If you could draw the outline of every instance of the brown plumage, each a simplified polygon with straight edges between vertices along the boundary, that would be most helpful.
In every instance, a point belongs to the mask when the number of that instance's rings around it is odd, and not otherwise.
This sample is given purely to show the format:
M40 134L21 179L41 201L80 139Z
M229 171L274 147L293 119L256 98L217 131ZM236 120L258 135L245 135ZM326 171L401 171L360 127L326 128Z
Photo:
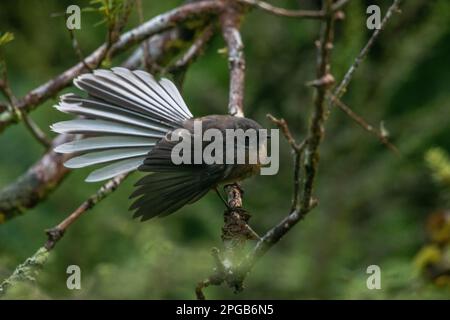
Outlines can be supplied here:
M260 164L225 164L225 158L222 164L187 164L173 165L171 158L172 149L177 142L173 142L169 139L171 132L169 132L149 153L144 163L137 170L151 173L140 180L136 185L138 189L132 194L130 198L141 197L130 206L132 210L137 209L134 216L146 220L156 216L165 216L174 212L186 204L195 202L203 196L210 190L221 184L236 182L258 173L260 168ZM202 131L213 128L221 131L225 138L225 129L262 129L260 125L251 119L234 117L227 115L211 115L187 120L181 125L193 135L194 131L194 121L201 121ZM202 151L207 146L213 142L203 142Z

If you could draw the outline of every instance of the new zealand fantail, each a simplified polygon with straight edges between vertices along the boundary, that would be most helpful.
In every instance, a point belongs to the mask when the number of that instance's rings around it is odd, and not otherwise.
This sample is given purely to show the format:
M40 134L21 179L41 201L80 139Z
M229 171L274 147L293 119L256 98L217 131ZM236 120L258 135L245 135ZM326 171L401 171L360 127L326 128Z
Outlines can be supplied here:
M234 182L260 172L261 161L252 164L246 163L196 163L184 163L175 165L172 160L172 152L176 143L170 136L178 129L184 129L193 134L195 121L200 121L203 130L216 129L224 134L229 129L258 130L262 128L258 123L250 119L225 115L211 115L199 118L194 118L182 98L175 85L167 79L156 80L152 75L140 70L133 71L123 68L114 68L110 70L97 70L92 74L83 74L74 80L75 86L89 94L86 98L72 94L62 95L60 103L55 107L60 111L81 116L77 119L60 122L51 126L55 132L67 134L83 134L82 139L63 144L55 148L55 152L75 154L64 166L71 168L79 168L94 165L104 165L89 174L85 181L92 182L105 180L130 171L137 170L150 173L136 183L137 188L130 197L136 199L131 208L136 210L134 216L146 220L156 216L165 216L174 212L186 204L195 202L219 184ZM256 152L266 149L266 139L259 139ZM203 150L209 143L202 143Z

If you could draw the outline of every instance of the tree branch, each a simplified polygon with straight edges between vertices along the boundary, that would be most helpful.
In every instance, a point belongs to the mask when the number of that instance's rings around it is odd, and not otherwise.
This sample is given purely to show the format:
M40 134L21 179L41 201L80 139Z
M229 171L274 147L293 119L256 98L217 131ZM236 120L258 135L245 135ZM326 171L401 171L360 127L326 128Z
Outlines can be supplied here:
M75 34L74 30L70 28L66 27L67 30L69 34L72 45L73 48L78 59L83 65L86 71L92 72L92 68L86 63L85 58ZM65 15L67 20L69 15L66 13Z
M356 70L365 58L383 29L384 29L387 23L393 14L394 12L398 11L401 0L394 0L392 5L390 6L383 19L381 23L380 28L375 30L367 43L363 48L354 61L346 73L343 79L336 88L333 93L332 99L341 99L347 88Z
M244 116L243 106L245 82L245 61L243 49L244 47L239 29L241 21L242 10L244 10L244 7L235 2L228 2L229 4L220 16L220 22L224 39L227 45L228 57L228 61L230 72L229 102L228 106L228 110L231 115L242 117Z
M202 53L207 43L212 37L214 33L214 25L210 24L205 27L205 28L200 34L193 42L183 55L174 63L168 68L167 72L174 73L178 72L185 69L199 57Z
M0 81L0 90L6 98L9 104L5 107L19 119L23 119L26 127L39 143L48 148L51 144L48 138L45 134L39 127L27 114L23 113L16 107L17 99L13 93L8 80L6 63L4 60L0 60L0 64L3 66Z
M368 124L363 118L358 115L345 104L341 100L342 96L344 95L353 76L359 66L365 58L389 20L392 17L393 13L399 11L399 5L401 4L401 0L394 0L392 4L387 11L380 25L380 28L375 30L348 70L339 84L335 89L333 93L328 96L328 109L330 109L334 106L336 106L345 113L359 125L367 131L373 134L387 147L396 154L399 156L400 152L397 147L390 142L388 138Z
M12 274L12 275L0 283L0 297L6 293L9 288L21 282L27 281L34 282L36 277L40 271L47 261L49 255L49 251L44 247L40 247L33 256L29 257L26 261L17 267Z
M269 13L279 16L296 18L325 19L325 14L323 11L305 10L290 10L282 8L276 7L266 2L257 0L237 0L240 2L262 10Z
M333 103L348 116L361 127L368 132L378 138L379 141L396 154L400 156L400 152L396 146L390 142L387 136L383 135L380 131L376 130L373 126L368 123L360 116L356 113L349 107L340 100L338 99L333 99Z
M287 122L283 119L278 119L269 114L267 116L272 122L276 124L283 134L290 145L293 152L295 156L294 161L294 177L293 194L293 198L291 208L291 212L295 211L298 207L300 192L300 171L302 156L307 141L303 140L301 143L297 143L292 134L288 126Z
M198 283L195 289L197 299L202 300L206 299L202 290L211 285L219 285L225 283L236 291L242 290L242 282L236 282L233 272L239 252L241 251L247 239L259 238L253 230L248 226L250 216L242 207L242 199L243 191L238 184L224 186L228 196L228 207L224 214L224 225L222 229L222 239L225 249L222 255L218 249L213 249L213 256L216 266L214 273L204 280ZM219 17L222 31L223 37L227 45L229 70L230 76L229 99L228 110L229 114L239 117L244 117L244 108L243 104L244 96L245 64L242 41L239 29L241 17L246 7L234 1L227 1L228 5Z

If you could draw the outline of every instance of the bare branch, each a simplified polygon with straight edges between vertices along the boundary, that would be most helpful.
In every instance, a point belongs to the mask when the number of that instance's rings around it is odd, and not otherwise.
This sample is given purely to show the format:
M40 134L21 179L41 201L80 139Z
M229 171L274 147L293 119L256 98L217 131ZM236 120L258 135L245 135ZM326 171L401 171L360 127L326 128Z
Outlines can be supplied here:
M20 282L29 281L33 282L40 271L47 261L49 254L48 250L44 247L42 247L37 250L35 254L29 258L15 269L11 276L6 279L0 283L0 297L5 294L10 287L15 285Z
M256 0L237 0L237 1L262 10L271 14L277 15L278 16L296 18L315 19L320 20L325 19L326 15L325 11L319 10L291 10L277 7L270 4L264 1ZM340 0L332 5L332 11L335 12L343 8L350 0Z
M332 10L334 11L337 11L343 8L350 0L340 0L336 1L332 6Z
M392 16L394 12L398 12L401 0L394 0L392 4L387 11L381 23L379 28L375 30L348 70L339 84L335 89L333 93L328 96L328 109L330 109L334 106L337 106L359 125L367 131L375 135L385 146L398 155L400 154L398 148L389 141L388 138L375 129L346 105L342 102L341 98L345 93L350 82L354 74L361 63L363 61L374 44L380 33L385 27L387 23ZM335 6L340 3L338 1Z
M47 148L52 144L46 135L39 127L28 115L23 113L16 107L17 99L13 93L8 80L6 63L4 60L0 62L3 66L0 81L0 90L6 98L10 104L7 107L11 113L15 115L18 119L23 119L26 126L30 133L35 137L38 142Z
M55 245L62 237L67 230L81 215L95 206L99 202L116 190L119 185L125 180L129 173L125 173L115 177L104 184L96 193L91 196L84 202L73 212L65 219L55 227L45 231L48 237L48 240L45 245L45 249L51 250Z
M230 72L229 102L228 109L230 114L235 116L242 117L244 116L244 108L243 103L244 99L245 75L245 61L243 49L244 47L239 29L243 7L238 5L237 3L230 3L220 16L222 31L223 36L227 45L228 53L228 60Z
M212 275L198 284L195 291L197 299L204 300L203 289L211 285L220 285L225 282L237 292L242 289L242 282L236 282L233 273L234 266L237 254L248 239L259 238L253 230L248 225L248 221L250 216L242 207L242 199L243 191L238 184L229 185L224 188L228 196L228 208L224 213L224 226L222 229L222 238L225 248L223 256L220 256L218 250L215 255L216 265L219 264L223 267L216 267ZM230 69L230 80L228 113L234 116L243 117L244 113L243 102L244 96L245 62L243 50L243 45L239 29L241 17L246 7L232 1L227 1L228 5L219 17L222 30L222 34L227 45L229 69Z
M91 66L90 66L86 63L84 55L82 51L79 43L76 37L75 33L73 29L67 27L66 30L67 28L69 34L73 49L74 49L75 53L79 60L83 65L85 69L91 72L92 70ZM68 19L68 15L66 12L65 17L66 15L66 19Z
M392 17L393 13L399 11L399 6L402 0L394 0L392 5L390 6L383 19L379 28L375 30L367 43L358 55L353 63L348 70L343 79L333 92L333 96L337 98L337 99L341 99L347 88L356 70L364 59L380 34L380 33L385 27L390 18Z
M269 114L267 116L272 122L276 124L283 134L290 145L295 157L294 158L294 174L293 181L294 179L293 198L291 208L291 212L298 209L299 198L300 194L300 171L302 156L304 149L306 145L306 140L303 140L301 143L297 143L293 137L287 123L284 119L278 119Z
M208 25L194 41L185 53L172 65L168 68L168 72L173 73L186 68L198 58L202 53L206 44L210 40L214 33L214 25Z
M153 64L157 63L166 53L172 50L175 42L179 42L181 39L181 33L179 28L173 28L160 33L153 36L144 42L148 43L149 50L148 55L146 59ZM134 70L139 68L143 65L143 61L145 54L143 47L144 46L140 46L129 56L123 64L123 67Z
M377 137L380 141L383 144L397 155L401 155L397 147L389 141L387 137L377 130L371 125L366 122L362 117L357 114L349 107L340 100L338 99L332 98L332 103L336 106L346 114L360 126L365 130L370 133Z
M305 157L303 165L304 175L303 193L300 202L300 212L304 213L308 212L312 199L312 193L319 160L319 147L324 135L325 108L326 96L331 84L331 80L316 87L316 95L314 101L314 107L307 138L305 150ZM317 79L332 79L330 72L330 63L331 51L333 47L334 27L334 19L331 6L332 0L324 0L324 9L328 14L326 19L322 27L322 33L320 41L318 45L318 54L316 75Z
M225 280L227 272L226 267L223 263L220 256L220 252L217 248L213 248L211 254L214 260L215 264L215 273L210 276L204 280L199 282L196 287L195 290L197 300L206 300L203 290L211 285L221 285Z
M251 227L247 224L251 216L242 207L242 196L244 192L238 183L227 185L224 188L228 196L228 207L224 214L224 224L221 237L224 245L224 250L222 254L216 247L211 250L215 265L214 272L209 277L204 280L199 282L195 289L197 300L205 300L204 289L211 285L220 285L225 283L236 292L243 290L242 282L235 274L235 267L238 263L243 248L247 240L261 239Z
M323 11L303 10L290 10L282 8L276 7L266 2L257 0L237 0L240 2L257 8L269 13L279 16L296 18L325 19L325 14Z
M40 127L33 121L29 115L22 113L21 112L21 116L27 128L32 134L37 141L47 149L51 147L52 143L50 140Z
M267 116L269 120L276 124L279 129L280 129L290 145L292 149L296 152L301 152L303 149L305 145L306 141L301 142L303 143L297 144L297 143L293 137L288 126L287 122L283 119L278 119L273 116L269 113Z

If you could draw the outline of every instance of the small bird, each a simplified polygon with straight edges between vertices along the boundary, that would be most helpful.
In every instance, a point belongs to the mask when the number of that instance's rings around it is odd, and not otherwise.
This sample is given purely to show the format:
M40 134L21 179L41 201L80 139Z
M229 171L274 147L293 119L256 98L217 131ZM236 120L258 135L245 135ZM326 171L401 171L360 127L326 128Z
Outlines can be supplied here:
M199 121L203 130L214 128L225 134L227 129L253 129L258 130L263 128L256 122L247 118L228 115L210 115L198 118L194 118L176 87L170 80L163 78L159 81L150 74L141 70L133 71L118 67L110 70L96 70L92 73L81 75L74 80L74 85L88 94L86 98L71 93L62 95L56 108L62 112L77 115L77 119L55 123L51 127L53 131L63 134L82 134L81 138L55 147L55 152L74 154L64 165L69 168L79 168L96 165L102 166L89 174L85 181L94 182L105 180L135 170L148 173L135 184L136 188L129 198L136 199L129 210L135 210L134 217L139 217L143 221L158 216L167 216L187 204L195 202L220 184L236 182L258 173L262 164L259 156L257 163L229 164L225 163L199 164L188 163L174 164L171 157L173 149L177 142L172 141L172 134L178 129L184 129L193 134L195 121ZM256 152L267 150L266 139L258 139ZM212 142L202 142L203 149ZM246 160L250 151L246 143Z

